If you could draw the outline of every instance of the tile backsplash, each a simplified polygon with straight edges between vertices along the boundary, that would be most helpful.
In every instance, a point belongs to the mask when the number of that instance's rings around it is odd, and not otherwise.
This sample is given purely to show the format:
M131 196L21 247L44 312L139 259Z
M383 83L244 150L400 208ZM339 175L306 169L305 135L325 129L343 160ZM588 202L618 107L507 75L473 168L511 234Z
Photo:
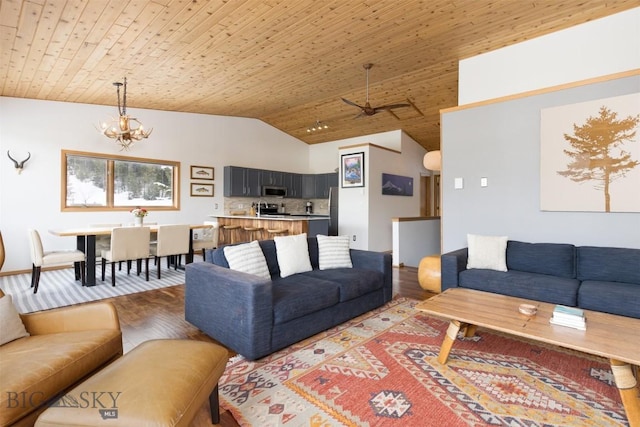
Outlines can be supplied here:
M272 204L277 204L279 207L284 204L285 213L298 214L305 214L306 201L313 201L313 213L321 215L329 215L329 204L328 199L298 199L276 198L255 198L239 197L235 198L231 197L224 197L224 214L228 215L232 212L246 211L248 216L252 203L262 202Z

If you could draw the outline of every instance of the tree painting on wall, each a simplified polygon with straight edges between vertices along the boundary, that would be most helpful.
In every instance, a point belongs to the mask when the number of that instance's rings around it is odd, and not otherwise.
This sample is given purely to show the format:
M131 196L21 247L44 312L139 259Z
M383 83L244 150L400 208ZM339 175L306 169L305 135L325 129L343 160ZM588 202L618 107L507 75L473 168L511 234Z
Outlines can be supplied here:
M557 211L636 212L640 212L640 142L638 130L640 122L640 93L545 109L541 113L541 210Z

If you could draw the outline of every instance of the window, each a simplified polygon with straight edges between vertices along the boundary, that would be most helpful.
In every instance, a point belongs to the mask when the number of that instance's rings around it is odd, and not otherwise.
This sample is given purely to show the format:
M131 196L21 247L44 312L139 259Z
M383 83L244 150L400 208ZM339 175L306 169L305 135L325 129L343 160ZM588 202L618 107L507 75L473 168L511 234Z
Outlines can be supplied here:
M179 208L179 162L80 152L62 150L62 161L63 178L62 187L62 211L100 210L128 210L136 206L151 208L155 210L174 210Z

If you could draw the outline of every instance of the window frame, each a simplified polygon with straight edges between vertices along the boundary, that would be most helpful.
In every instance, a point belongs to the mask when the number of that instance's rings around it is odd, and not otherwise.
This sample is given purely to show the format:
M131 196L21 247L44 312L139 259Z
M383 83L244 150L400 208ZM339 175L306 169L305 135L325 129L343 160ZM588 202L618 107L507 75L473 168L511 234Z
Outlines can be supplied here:
M115 162L119 161L123 161L155 164L153 165L171 166L173 170L172 204L169 206L147 205L140 205L139 207L155 211L171 211L180 209L180 162L175 161L135 157L109 154L70 150L61 150L61 212L90 212L113 211L129 211L134 207L130 206L114 206L114 178ZM107 160L106 185L107 198L105 206L67 206L67 160L69 156L86 157L103 160Z

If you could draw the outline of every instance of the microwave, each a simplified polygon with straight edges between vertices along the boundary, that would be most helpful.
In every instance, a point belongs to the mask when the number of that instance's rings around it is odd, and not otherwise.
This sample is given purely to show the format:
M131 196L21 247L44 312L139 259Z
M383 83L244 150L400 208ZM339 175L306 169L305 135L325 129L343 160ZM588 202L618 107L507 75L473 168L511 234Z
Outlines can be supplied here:
M287 188L285 187L273 186L262 186L262 196L265 197L286 197L287 195Z

